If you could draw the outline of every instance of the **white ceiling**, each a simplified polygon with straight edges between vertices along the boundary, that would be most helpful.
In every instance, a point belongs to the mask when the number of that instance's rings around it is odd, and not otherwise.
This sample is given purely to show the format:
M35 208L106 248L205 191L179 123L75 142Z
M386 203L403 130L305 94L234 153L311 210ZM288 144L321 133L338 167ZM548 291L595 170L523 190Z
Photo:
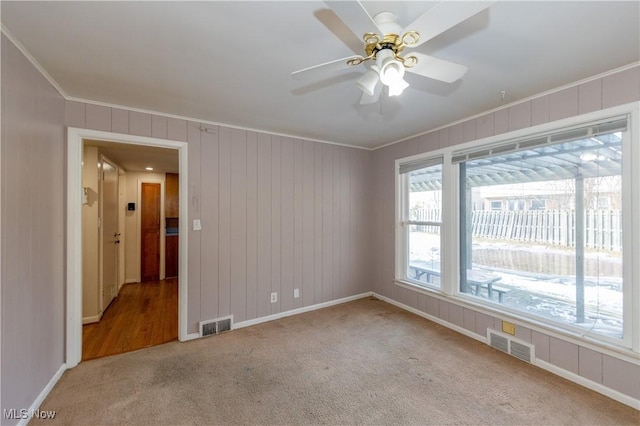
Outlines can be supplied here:
M108 2L1 2L2 25L37 61L70 98L85 99L268 132L372 148L424 132L528 96L636 62L640 60L640 2L586 1L502 1L417 48L415 50L470 67L461 81L448 84L410 74L406 78L411 86L400 97L383 97L376 105L358 105L361 93L354 82L364 71L362 64L311 83L301 83L291 78L290 72L361 52L361 40L348 30L323 1ZM433 6L435 2L364 1L370 15L387 10L395 12L404 26Z

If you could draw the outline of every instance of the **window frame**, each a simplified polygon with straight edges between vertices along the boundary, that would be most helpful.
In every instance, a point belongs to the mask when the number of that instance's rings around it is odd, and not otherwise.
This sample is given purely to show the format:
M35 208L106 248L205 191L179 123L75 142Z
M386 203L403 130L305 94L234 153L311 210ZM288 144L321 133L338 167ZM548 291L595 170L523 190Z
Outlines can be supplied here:
M401 190L396 191L397 200L396 203L396 248L395 277L414 286L425 289L429 289L440 290L444 281L443 276L445 269L441 262L440 286L421 282L410 277L408 273L409 267L409 227L415 225L438 226L440 229L440 250L442 255L444 226L443 228L444 220L441 212L441 223L431 222L413 221L409 220L409 181L408 177L410 173L401 173L400 169L402 165L421 161L432 162L440 158L443 160L436 163L442 165L442 173L444 176L445 162L447 161L439 150L426 155L420 154L415 156L404 158L403 161L396 161L396 188L401 187ZM444 204L444 185L441 191L442 195L442 204ZM442 206L442 212L444 212L444 206Z
M636 358L640 351L640 262L634 261L640 254L640 191L640 168L632 166L640 163L640 103L632 103L602 110L468 142L395 160L396 196L396 241L395 280L397 285L442 298L492 314L512 319L534 329L554 333L574 340L618 353L630 354ZM514 139L533 137L537 135L559 132L627 115L628 124L622 143L622 190L623 234L631 237L623 240L623 337L619 339L598 334L589 334L579 326L553 321L521 311L504 307L495 302L484 300L459 291L460 237L459 225L460 191L459 165L452 163L452 153L467 149L477 149L504 144ZM403 214L404 191L408 189L399 173L400 164L437 156L443 156L442 177L441 272L441 283L439 287L419 285L405 276L408 263L408 243L402 222Z

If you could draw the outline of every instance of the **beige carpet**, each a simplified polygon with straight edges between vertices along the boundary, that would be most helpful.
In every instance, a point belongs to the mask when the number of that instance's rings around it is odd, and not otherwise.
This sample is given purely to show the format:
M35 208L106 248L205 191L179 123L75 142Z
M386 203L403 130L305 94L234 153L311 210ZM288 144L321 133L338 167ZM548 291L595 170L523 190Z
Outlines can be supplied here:
M640 412L497 351L481 343L373 298L353 302L185 343L174 342L144 350L85 362L65 373L40 409L57 411L56 420L40 420L47 424L401 424L571 425L640 424Z

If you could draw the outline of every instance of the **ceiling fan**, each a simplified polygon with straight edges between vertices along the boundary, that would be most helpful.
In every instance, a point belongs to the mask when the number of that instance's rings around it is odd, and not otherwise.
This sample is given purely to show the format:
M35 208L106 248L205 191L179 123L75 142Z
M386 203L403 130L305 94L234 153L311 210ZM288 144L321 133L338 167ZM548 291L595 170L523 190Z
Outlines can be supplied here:
M443 1L437 4L404 28L398 24L396 15L392 12L384 11L371 17L359 0L353 1L329 1L325 2L352 32L357 35L362 34L365 55L356 55L328 62L293 72L292 77L302 80L313 80L333 71L337 71L346 67L370 62L370 67L355 84L364 92L359 103L366 104L377 102L385 86L390 97L400 95L409 85L404 79L405 71L448 83L458 81L466 72L468 67L418 52L412 52L406 56L401 55L405 48L415 48L440 34L491 6L496 1Z

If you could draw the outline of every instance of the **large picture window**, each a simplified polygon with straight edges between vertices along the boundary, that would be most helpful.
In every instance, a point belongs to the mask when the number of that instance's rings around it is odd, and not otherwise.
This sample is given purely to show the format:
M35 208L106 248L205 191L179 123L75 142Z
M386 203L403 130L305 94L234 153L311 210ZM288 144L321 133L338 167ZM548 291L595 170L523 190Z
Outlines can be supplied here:
M565 323L614 338L623 338L623 260L622 169L623 149L622 132L626 127L626 119L511 144L481 152L454 154L460 170L460 292L501 304L505 307L556 322ZM503 210L493 207L500 202L507 203L515 198L528 200L522 210Z
M640 151L632 143L632 131L638 123L637 112L621 112L617 115L580 124L567 118L565 127L540 126L537 133L514 132L501 140L497 137L397 160L396 283L404 287L445 297L462 304L483 305L486 309L528 322L533 327L550 327L576 336L638 351L640 345L638 265L634 258L639 250L640 200L636 186L640 184L640 173L634 166L640 163Z

